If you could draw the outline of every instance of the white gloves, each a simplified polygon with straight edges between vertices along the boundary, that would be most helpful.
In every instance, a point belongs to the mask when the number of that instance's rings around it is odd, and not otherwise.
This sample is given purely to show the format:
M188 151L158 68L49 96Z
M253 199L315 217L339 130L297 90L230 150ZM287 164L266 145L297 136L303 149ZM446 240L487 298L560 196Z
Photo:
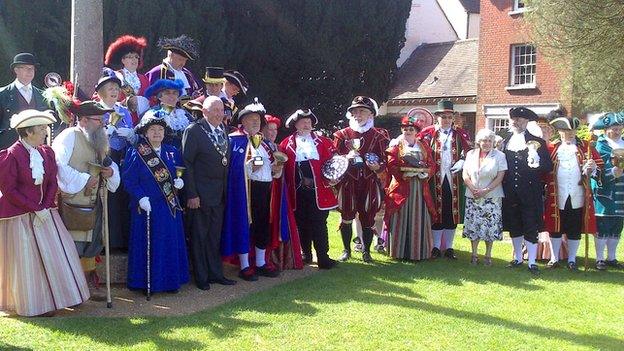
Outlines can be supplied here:
M452 174L454 174L462 170L463 169L464 161L465 160L460 159L452 166L450 170Z
M120 128L116 128L117 134L119 136L129 140L133 137L134 133L133 129L129 128L121 127Z
M529 147L528 149L527 164L529 167L534 168L538 168L539 166L540 158L536 150L532 148Z
M151 205L148 197L144 197L139 200L139 207L146 212L151 212Z
M116 130L117 132L117 128L111 125L107 125L105 128L105 133L110 137Z
M180 178L175 178L173 183L174 187L174 188L178 189L178 190L183 188L184 186L184 181Z
M33 221L33 226L35 227L39 227L43 225L43 223L51 217L51 214L49 209L42 209L44 210L35 211L35 217Z

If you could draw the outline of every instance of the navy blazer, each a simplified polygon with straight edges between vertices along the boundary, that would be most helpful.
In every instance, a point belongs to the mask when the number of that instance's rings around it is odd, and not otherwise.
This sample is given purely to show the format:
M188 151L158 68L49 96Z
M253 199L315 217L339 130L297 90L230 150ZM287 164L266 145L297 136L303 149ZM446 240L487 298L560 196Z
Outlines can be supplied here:
M14 82L10 84L1 88L0 89L0 149L5 149L12 145L18 138L16 131L12 130L10 127L10 118L21 111L18 100L17 94L20 94ZM35 102L35 108L38 110L45 110L49 108L42 94L42 90L33 85L32 88L33 98Z
M540 159L538 168L530 168L527 163L528 149L522 150L517 153L507 150L507 145L511 137L511 134L504 138L500 148L505 154L508 165L508 169L503 179L503 187L506 193L508 190L525 191L527 196L536 195L542 196L542 176L546 173L552 171L553 165L546 144L544 140L525 131L525 141L536 141L541 144L537 152Z

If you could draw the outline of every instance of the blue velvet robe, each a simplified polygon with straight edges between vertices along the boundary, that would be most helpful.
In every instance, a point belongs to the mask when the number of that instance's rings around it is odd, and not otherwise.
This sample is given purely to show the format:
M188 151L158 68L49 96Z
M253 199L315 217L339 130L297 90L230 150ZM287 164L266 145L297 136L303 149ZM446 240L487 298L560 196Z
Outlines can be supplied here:
M182 212L178 209L173 216L164 196L148 167L147 167L134 147L130 147L126 155L122 173L122 180L125 188L130 195L131 229L128 254L128 268L127 287L134 289L146 289L147 246L146 233L146 212L139 209L139 200L146 196L150 198L151 212L151 292L170 291L175 290L189 281L189 270L187 253L182 221ZM174 179L176 172L175 165L182 165L181 156L176 148L163 143L160 155Z

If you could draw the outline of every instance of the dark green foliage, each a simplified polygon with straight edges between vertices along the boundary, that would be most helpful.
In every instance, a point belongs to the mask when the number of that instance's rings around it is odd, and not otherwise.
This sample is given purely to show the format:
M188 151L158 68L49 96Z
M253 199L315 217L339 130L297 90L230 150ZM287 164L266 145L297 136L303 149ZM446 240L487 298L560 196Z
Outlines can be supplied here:
M249 80L251 87L248 98L258 96L269 112L285 118L299 107L311 107L320 119L321 125L330 129L339 124L352 97L359 94L371 96L381 102L387 100L387 92L396 68L395 62L404 43L405 24L412 4L409 0L353 0L349 1L311 0L144 0L124 1L104 0L104 50L117 36L128 33L147 37L149 45L145 52L143 72L159 63L164 56L156 46L159 37L187 34L200 43L200 59L187 65L199 77L203 76L205 66L220 66L241 71ZM25 6L22 0L0 0L0 67L8 67L14 54L20 51L33 51L43 63L37 74L38 86L45 72L56 71L66 78L69 66L71 1L65 0L33 0L31 6ZM8 68L0 73L0 82L8 82L14 78Z

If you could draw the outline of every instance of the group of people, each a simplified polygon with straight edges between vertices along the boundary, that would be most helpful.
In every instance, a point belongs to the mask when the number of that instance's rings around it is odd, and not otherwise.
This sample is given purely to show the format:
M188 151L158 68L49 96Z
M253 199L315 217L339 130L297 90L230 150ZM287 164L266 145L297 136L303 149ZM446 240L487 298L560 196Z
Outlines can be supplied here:
M464 222L463 236L472 241L472 264L478 264L478 242L486 241L485 265L492 265L492 242L502 239L503 230L510 231L515 255L509 267L523 266L523 245L527 250L529 271L537 275L538 233L544 229L550 234L553 252L548 267L558 267L563 233L567 236L568 268L574 269L581 233L596 234L597 269L620 265L614 255L624 219L623 162L611 156L624 146L621 136L624 115L605 114L593 127L607 131L593 145L574 136L580 120L562 115L552 117L549 124L559 132L560 141L549 143L527 131L527 124L539 116L522 106L510 109L510 134L500 141L490 129L479 130L474 147L467 132L452 123L457 114L451 101L441 100L434 114L424 111L409 114L400 120L401 135L393 139L373 122L380 111L374 98L355 96L346 112L349 125L333 133L333 139L314 130L319 118L308 108L300 108L285 119L270 115L257 99L242 105L250 85L239 71L207 66L202 84L184 65L198 58L196 43L187 36L161 39L158 44L167 56L146 74L139 73L146 39L127 35L114 40L105 54L105 65L91 100L79 101L72 97L71 83L42 90L31 85L37 63L34 54L16 54L11 67L17 79L0 90L0 223L0 309L27 316L43 315L102 296L95 267L105 245L128 251L127 288L148 293L175 293L194 276L196 288L208 290L211 284L235 285L237 281L224 276L223 261L240 266L238 278L248 281L277 277L283 269L300 269L315 259L319 269L330 269L351 258L354 221L362 231L355 238L364 262L372 263L371 247L376 234L379 251L387 249L391 258L414 261L444 257L456 260L453 244L457 225ZM337 209L341 215L340 232L344 250L338 260L330 259L327 220L330 210ZM290 132L281 142L275 140L282 126Z

